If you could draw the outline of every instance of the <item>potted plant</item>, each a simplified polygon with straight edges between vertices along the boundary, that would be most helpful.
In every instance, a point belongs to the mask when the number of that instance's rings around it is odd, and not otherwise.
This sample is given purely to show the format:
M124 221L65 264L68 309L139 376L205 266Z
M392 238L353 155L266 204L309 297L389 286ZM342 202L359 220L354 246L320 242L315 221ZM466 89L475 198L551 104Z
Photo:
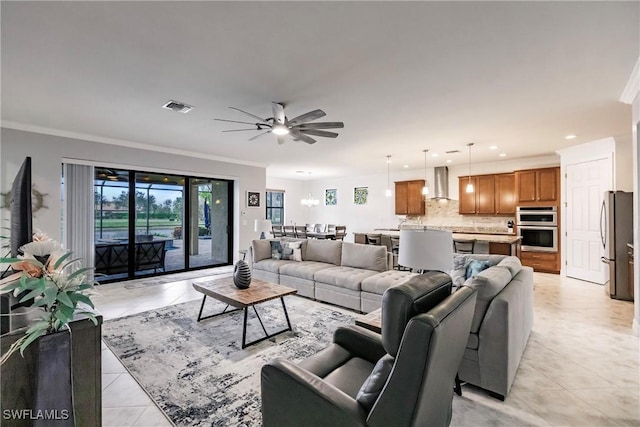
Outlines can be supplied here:
M71 259L72 252L63 252L60 244L43 233L35 233L31 242L21 247L23 255L16 258L0 258L0 263L10 263L15 273L0 281L0 292L13 291L15 297L21 294L20 303L32 301L31 306L41 311L41 315L27 330L22 338L16 342L2 358L0 364L4 363L18 348L22 355L26 348L40 337L66 329L76 314L84 314L97 326L97 321L91 310L94 306L87 292L93 288L93 283L87 280L87 272L90 268L79 268L79 259Z
M35 355L36 365L35 379L34 410L58 410L63 418L73 422L71 348L71 330L68 324L78 315L84 315L97 326L98 322L92 310L94 306L88 294L94 285L87 277L88 268L82 268L78 259L71 259L72 253L63 251L58 242L41 233L34 233L32 242L20 247L23 254L17 258L0 258L0 263L10 264L14 272L0 281L0 293L12 292L24 306L30 307L39 314L28 326L23 336L13 343L0 360L0 365L5 364L18 350L24 358L24 350L32 344L36 345Z

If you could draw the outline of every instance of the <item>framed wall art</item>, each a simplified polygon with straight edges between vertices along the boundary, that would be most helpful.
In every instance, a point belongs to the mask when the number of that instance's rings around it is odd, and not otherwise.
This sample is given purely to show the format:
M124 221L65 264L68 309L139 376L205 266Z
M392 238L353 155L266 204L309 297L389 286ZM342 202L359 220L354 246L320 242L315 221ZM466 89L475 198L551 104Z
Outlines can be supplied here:
M366 205L368 200L368 187L355 187L354 190L354 204L359 205Z
M325 205L328 206L333 206L337 205L337 189L326 189L325 192Z
M259 208L261 205L261 193L258 191L247 191L246 194L246 206L249 208Z

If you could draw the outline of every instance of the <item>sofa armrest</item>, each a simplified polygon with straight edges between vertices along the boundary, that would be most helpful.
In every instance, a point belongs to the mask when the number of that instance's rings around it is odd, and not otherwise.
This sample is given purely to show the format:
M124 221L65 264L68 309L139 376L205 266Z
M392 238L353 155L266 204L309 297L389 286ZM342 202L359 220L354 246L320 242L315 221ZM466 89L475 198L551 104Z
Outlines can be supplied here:
M506 396L508 393L516 373L532 327L533 311L533 291L532 272L525 266L500 293L494 298L489 306L479 331L479 342L478 353L482 382L481 387Z
M262 367L261 374L262 415L264 427L279 427L296 426L315 427L330 426L353 427L357 426L362 427L366 426L366 413L357 401L335 387L325 382L319 377L284 359L275 359Z
M366 360L374 364L387 353L382 344L381 335L361 327L353 325L347 325L338 328L334 333L333 341L342 347L350 353L356 356Z

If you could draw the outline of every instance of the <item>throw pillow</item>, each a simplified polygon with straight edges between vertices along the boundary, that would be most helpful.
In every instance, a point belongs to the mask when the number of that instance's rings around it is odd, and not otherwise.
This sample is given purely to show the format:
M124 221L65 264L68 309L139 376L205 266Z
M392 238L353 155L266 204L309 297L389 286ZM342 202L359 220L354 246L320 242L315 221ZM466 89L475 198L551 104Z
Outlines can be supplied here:
M389 376L394 364L394 359L391 355L387 354L380 359L376 364L372 372L361 387L356 397L356 399L361 406L365 409L368 414L378 398Z
M469 264L466 269L466 278L474 277L478 275L482 271L486 269L491 266L490 262L486 261L472 260Z
M284 244L286 245L286 246L292 249L291 260L298 262L302 261L302 252L301 245L302 247L302 242L288 242Z
M283 252L282 251L282 246L280 241L272 241L270 242L271 246L271 258L274 259L278 259L276 260L282 259Z

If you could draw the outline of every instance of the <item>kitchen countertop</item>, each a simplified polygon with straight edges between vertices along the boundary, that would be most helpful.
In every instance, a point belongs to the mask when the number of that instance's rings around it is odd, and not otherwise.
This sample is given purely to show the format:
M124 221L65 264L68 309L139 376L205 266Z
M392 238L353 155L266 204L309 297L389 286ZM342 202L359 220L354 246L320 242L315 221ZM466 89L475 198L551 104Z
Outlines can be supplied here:
M511 235L489 234L480 234L458 233L452 233L454 239L462 239L469 240L474 239L479 242L498 243L512 244L516 243L521 240L521 236Z

